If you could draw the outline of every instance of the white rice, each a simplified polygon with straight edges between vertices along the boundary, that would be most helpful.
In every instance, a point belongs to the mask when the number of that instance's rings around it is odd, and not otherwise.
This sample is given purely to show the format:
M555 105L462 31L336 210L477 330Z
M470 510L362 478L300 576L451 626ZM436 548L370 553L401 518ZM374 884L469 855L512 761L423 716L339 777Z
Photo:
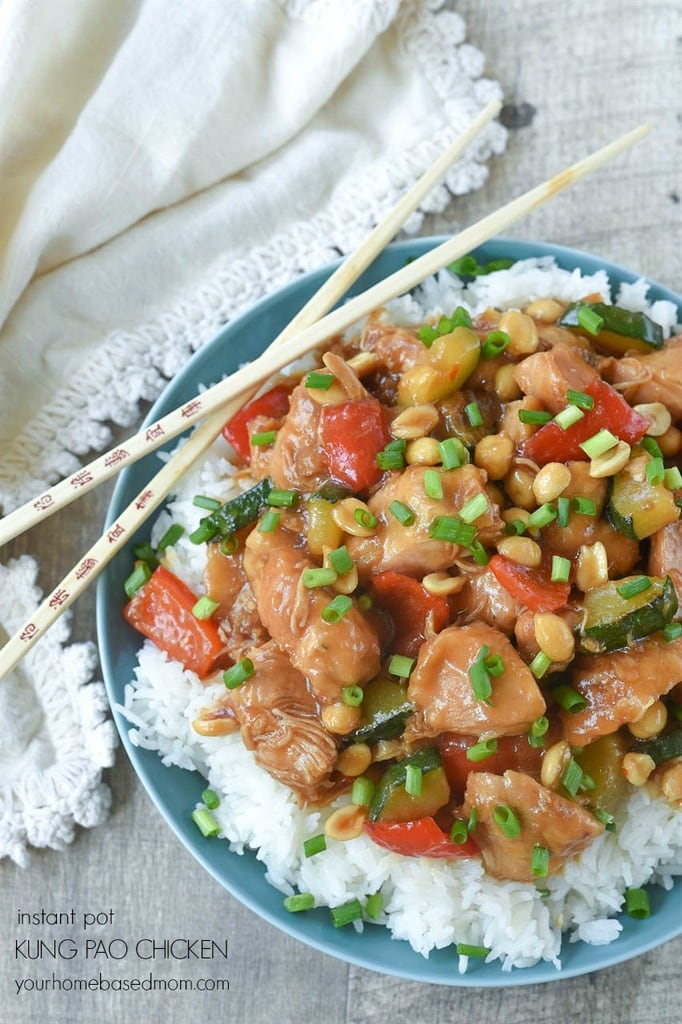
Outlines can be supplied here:
M623 906L625 889L655 881L669 888L674 877L682 872L682 815L664 800L654 798L646 789L634 790L618 816L616 832L606 832L546 883L544 897L534 884L496 881L486 875L478 859L447 861L402 857L376 846L364 835L344 844L328 839L325 853L305 859L303 841L319 833L329 812L301 810L293 794L257 766L237 735L210 739L197 734L190 723L224 689L222 684L205 685L146 641L140 652L135 678L126 688L123 712L129 720L132 743L158 752L165 764L200 771L220 797L220 806L213 812L232 851L242 853L246 847L256 850L269 882L284 893L312 892L317 905L336 906L354 898L363 899L381 889L384 907L379 921L426 958L432 949L462 943L489 947L488 961L500 960L504 971L549 960L559 968L562 936L598 945L615 941L622 927L615 918ZM509 269L477 279L467 286L445 271L423 285L416 297L403 297L389 305L391 319L408 325L424 322L424 309L447 314L460 304L475 314L490 306L513 309L541 296L573 301L594 292L636 310L646 310L669 334L676 322L677 308L669 302L646 303L646 282L622 286L619 295L611 296L604 271L588 277L558 269L549 258L521 261ZM151 541L156 542L173 520L191 531L204 513L191 503L197 492L225 500L235 491L227 444L220 439L203 462L184 477L181 489L154 525ZM185 538L167 552L167 565L197 593L202 593L203 547L193 545ZM459 970L466 970L467 957L460 957ZM332 808L348 801L343 796Z

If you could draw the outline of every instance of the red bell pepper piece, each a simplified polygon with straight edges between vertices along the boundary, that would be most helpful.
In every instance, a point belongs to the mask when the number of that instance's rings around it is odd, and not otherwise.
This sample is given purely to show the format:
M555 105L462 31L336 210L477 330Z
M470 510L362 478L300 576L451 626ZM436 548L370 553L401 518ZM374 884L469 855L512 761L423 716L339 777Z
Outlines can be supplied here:
M291 389L287 384L276 386L270 390L246 403L225 425L222 430L222 435L234 448L237 453L246 461L250 461L250 424L258 415L274 419L278 419L286 415L289 409Z
M478 855L478 847L470 838L461 844L453 843L445 832L439 827L434 818L430 816L407 822L366 822L364 828L369 837L378 845L397 853L407 856L423 856L433 858L471 857Z
M489 567L497 580L510 594L528 608L536 612L555 612L566 605L571 589L570 583L552 582L544 569L531 569L501 555L495 555L490 559Z
M554 461L587 460L587 456L579 445L602 429L608 429L617 437L632 445L642 439L649 427L648 421L633 409L615 389L599 378L594 378L583 390L594 399L594 408L585 411L583 418L564 430L554 421L547 422L523 444L523 455L542 465Z
M159 566L144 586L135 593L123 610L124 617L132 626L152 641L170 657L203 678L216 668L225 657L225 646L213 621L196 618L191 612L198 599L186 584L163 566Z
M469 773L482 771L500 774L509 769L519 771L539 778L542 758L544 751L530 746L526 735L497 737L497 751L480 762L470 761L466 756L466 751L477 742L474 737L451 733L439 736L438 745L444 769L453 795L463 796Z
M323 406L320 424L320 438L332 477L355 492L366 490L380 479L382 472L376 461L376 454L383 449L390 439L382 405L373 396L364 399Z
M430 594L418 580L391 570L387 570L372 577L368 582L368 588L380 605L387 609L391 616L395 627L395 641L393 645L394 652L410 657L415 657L425 639L427 617L431 615L433 629L436 633L448 625L450 618L450 611L447 599L442 596Z

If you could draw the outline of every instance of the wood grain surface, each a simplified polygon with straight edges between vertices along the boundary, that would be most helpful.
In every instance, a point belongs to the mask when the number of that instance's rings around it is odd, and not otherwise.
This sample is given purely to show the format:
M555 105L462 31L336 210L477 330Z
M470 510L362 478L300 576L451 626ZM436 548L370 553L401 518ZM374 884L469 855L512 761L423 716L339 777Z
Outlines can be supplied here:
M682 1020L677 987L682 938L632 961L596 974L540 986L465 990L406 982L354 967L313 951L282 934L233 899L199 867L164 824L121 752L109 776L114 807L108 825L80 833L68 852L36 852L27 871L4 861L0 868L0 1023L5 1024L127 1024L133 1022L176 1024L199 1021L239 1024L319 1022L326 1024L442 1024L463 1018L490 1024L557 1024L603 1022L665 1024ZM510 235L579 247L627 265L680 292L682 288L682 5L679 0L578 0L568 3L528 0L455 0L450 3L467 21L470 41L486 53L488 73L503 84L510 135L507 153L493 164L488 184L475 195L453 200L445 214L427 219L422 232L448 232L472 222L495 207L645 119L654 124L653 134L632 152L534 213ZM229 939L229 957L223 971L217 963L154 961L157 977L229 979L229 991L16 994L14 979L35 975L35 965L15 960L16 912L37 909L115 912L113 924L100 932L109 940L118 935L127 939L201 936ZM36 528L2 552L3 559L27 551L40 558L42 588L49 590L100 532L108 496L107 488L86 497L74 510ZM73 638L94 639L94 597L90 594L73 609ZM83 940L81 927L59 931Z

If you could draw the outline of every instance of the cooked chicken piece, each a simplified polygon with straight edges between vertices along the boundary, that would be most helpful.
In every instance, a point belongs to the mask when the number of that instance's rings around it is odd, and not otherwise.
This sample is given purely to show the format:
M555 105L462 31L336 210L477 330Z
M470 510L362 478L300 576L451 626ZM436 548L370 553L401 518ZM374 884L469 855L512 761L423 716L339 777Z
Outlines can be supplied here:
M316 702L307 687L305 677L293 667L288 656L272 640L263 646L250 649L248 655L256 670L248 680L232 690L227 690L217 703L202 714L204 720L230 712L239 724L242 738L246 747L254 752L256 762L274 778L288 786L308 801L315 800L335 785L330 778L337 756L337 745L334 739L323 727L318 717Z
M563 344L557 344L551 350L533 353L516 366L515 380L523 392L538 399L548 411L555 414L566 406L566 390L571 389L581 391L598 375L573 348Z
M210 544L207 548L207 561L203 576L203 581L208 596L220 604L213 616L224 639L230 658L235 661L242 657L246 648L267 641L267 633L260 620L254 595L243 566L243 549L230 556L221 553L219 544Z
M491 571L487 568L467 575L467 581L462 590L450 599L451 607L457 615L459 623L463 624L481 621L509 635L513 633L517 619L524 610L524 606L511 595L508 590L501 585Z
M609 357L600 361L600 371L603 377L620 391L630 404L661 402L668 408L674 421L682 419L682 336L678 336L666 343L663 349L646 354L633 354L620 358Z
M368 538L349 537L346 545L357 565L361 578L389 569L420 578L429 573L444 570L451 566L459 549L456 544L430 538L429 529L435 518L442 515L454 517L469 500L480 494L486 497L487 509L476 521L477 537L482 543L493 542L501 535L503 527L498 508L490 500L485 489L487 475L472 464L440 473L443 489L443 499L432 499L424 492L425 467L413 464L403 471L389 476L384 484L368 501L369 509L380 520L376 531ZM416 520L412 526L403 525L388 509L392 501L400 501L414 513Z
M412 367L424 351L424 345L409 329L398 327L382 322L383 313L380 311L370 316L362 336L360 344L362 349L374 352L387 372L391 374L401 374Z
M673 583L678 599L679 606L675 618L682 619L682 519L665 526L654 534L650 539L650 547L648 565L648 575L659 577L669 576Z
M562 528L554 522L542 529L542 545L543 551L565 557L574 562L582 545L590 546L598 542L603 544L607 554L609 578L620 578L627 575L639 560L640 555L638 542L619 533L605 520L572 513L568 527Z
M497 878L525 882L538 880L531 870L534 847L539 846L549 850L549 874L558 871L566 861L589 845L591 841L604 831L604 826L582 807L540 784L524 773L508 770L501 776L486 772L476 772L469 775L465 796L464 815L468 815L474 807L477 813L477 822L473 837L478 844L487 873ZM510 808L520 823L520 833L512 838L508 838L494 819L495 810L501 806Z
M408 697L417 710L408 723L404 736L410 741L449 732L478 737L490 737L519 734L526 731L534 720L545 713L546 704L533 675L505 635L482 622L462 627L450 626L423 645L408 686ZM492 693L488 701L476 698L469 670L480 657L484 647L488 648L487 657L501 656L504 668L501 674L491 678Z
M571 674L572 686L590 702L585 709L574 714L562 712L564 736L573 745L584 746L604 735L614 732L625 724L637 721L652 703L682 681L682 637L667 644L656 635L627 649L598 655L587 655L575 660Z
M324 703L340 700L344 686L366 683L378 673L380 666L380 645L377 630L368 617L354 603L349 611L337 622L327 623L320 614L334 597L334 592L327 588L305 588L301 582L301 574L316 565L296 544L297 535L281 527L273 533L264 534L256 529L248 536L244 558L244 567L256 597L258 612L267 631L289 655L294 666L307 677L316 696Z
M309 391L302 382L292 391L289 412L283 425L277 434L269 461L269 474L275 487L284 489L292 487L312 492L330 477L326 458L319 441L319 430L322 407L310 397Z

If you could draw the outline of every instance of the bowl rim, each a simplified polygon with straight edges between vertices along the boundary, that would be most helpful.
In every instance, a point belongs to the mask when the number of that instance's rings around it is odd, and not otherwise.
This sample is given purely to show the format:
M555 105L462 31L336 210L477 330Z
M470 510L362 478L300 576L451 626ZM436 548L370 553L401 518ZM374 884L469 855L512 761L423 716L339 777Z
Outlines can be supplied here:
M202 837L185 813L181 818L175 801L169 801L163 787L178 771L195 781L186 784L197 802L206 782L198 773L164 765L158 753L133 745L128 734L131 725L118 708L127 679L119 679L111 612L116 581L114 567L123 563L119 552L98 579L96 603L97 635L105 687L117 730L135 772L162 817L199 864L244 905L277 928L313 948L354 965L407 980L461 987L508 987L564 980L607 968L649 951L682 933L682 914L668 913L669 922L659 931L623 920L624 928L619 938L607 946L574 945L587 948L589 955L573 958L559 970L549 961L504 972L499 961L471 964L467 973L459 975L455 951L434 950L428 959L415 952L406 941L393 940L385 927L381 944L392 952L388 963L371 954L377 943L362 942L363 937L350 929L333 929L323 908L298 916L268 905L276 899L281 906L281 895L264 879L264 867L251 850L240 856L221 843L224 856L215 856L216 844ZM144 427L179 404L174 394L190 384L193 395L204 378L201 370L220 362L219 347L227 340L247 331L251 322L290 302L298 302L305 289L315 290L341 262L342 258L302 275L266 296L231 321L197 351L163 390L144 419ZM674 302L682 315L682 297L644 275L597 255L562 245L498 236L472 251L478 259L552 257L560 267L591 273L602 268L614 283L645 281L650 290L649 302L662 299ZM368 276L379 273L386 262L401 262L438 245L448 237L439 235L403 240L388 246L348 293L362 291ZM125 469L118 478L107 510L106 525L111 523L139 489L136 478L159 467L153 454ZM249 859L260 876L238 871L236 881L229 870L234 857ZM656 885L651 903L660 905L668 893ZM230 357L234 370L240 360L231 352ZM677 892L682 897L682 882Z

